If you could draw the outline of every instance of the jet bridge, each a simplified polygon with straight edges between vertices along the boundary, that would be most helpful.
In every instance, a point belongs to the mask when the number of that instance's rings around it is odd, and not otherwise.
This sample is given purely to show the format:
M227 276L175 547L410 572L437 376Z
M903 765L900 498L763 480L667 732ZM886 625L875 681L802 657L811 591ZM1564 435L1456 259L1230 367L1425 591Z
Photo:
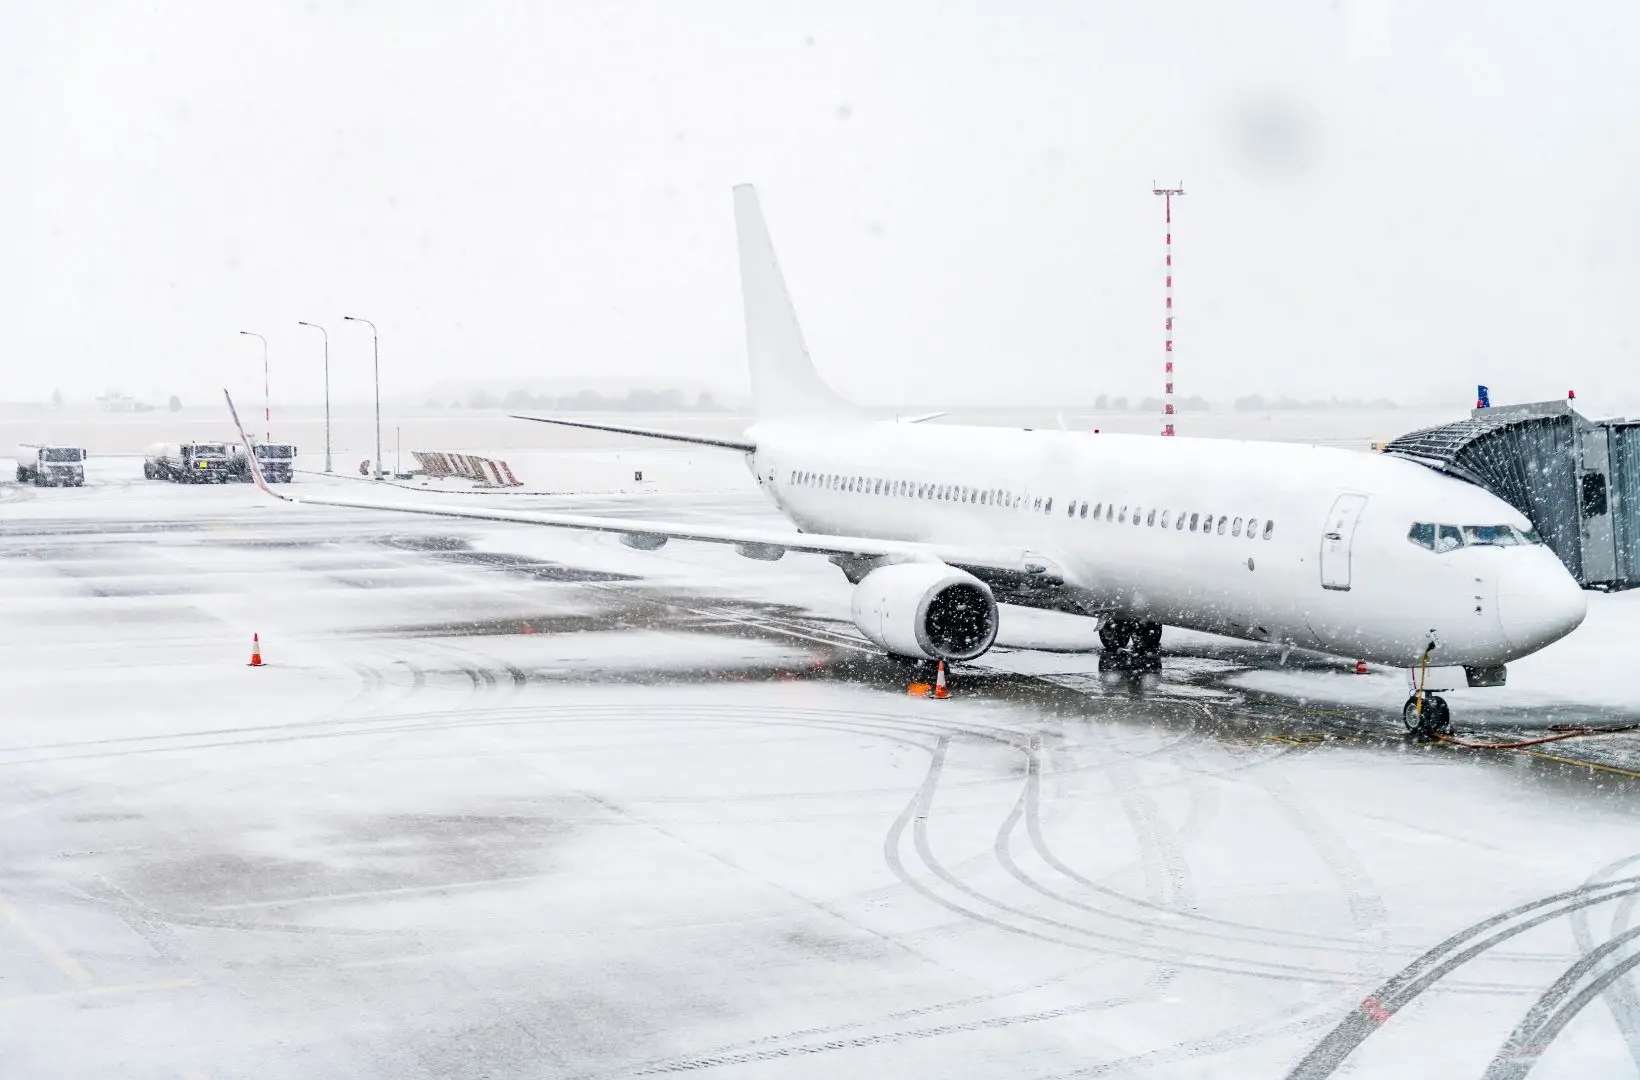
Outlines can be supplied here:
M1578 581L1587 588L1622 589L1640 586L1640 420L1590 421L1573 410L1568 402L1550 402L1472 410L1470 419L1410 433L1387 443L1382 450L1485 488L1524 513Z

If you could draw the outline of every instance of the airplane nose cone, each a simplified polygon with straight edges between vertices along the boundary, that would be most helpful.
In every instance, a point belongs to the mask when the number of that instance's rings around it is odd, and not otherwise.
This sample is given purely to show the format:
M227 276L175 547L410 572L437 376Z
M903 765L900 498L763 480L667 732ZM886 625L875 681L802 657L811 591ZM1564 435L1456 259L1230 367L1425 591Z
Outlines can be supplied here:
M1560 563L1551 555L1552 564L1514 566L1501 579L1499 585L1498 608L1502 631L1512 646L1523 655L1533 652L1567 635L1583 622L1587 609L1586 598L1576 582Z

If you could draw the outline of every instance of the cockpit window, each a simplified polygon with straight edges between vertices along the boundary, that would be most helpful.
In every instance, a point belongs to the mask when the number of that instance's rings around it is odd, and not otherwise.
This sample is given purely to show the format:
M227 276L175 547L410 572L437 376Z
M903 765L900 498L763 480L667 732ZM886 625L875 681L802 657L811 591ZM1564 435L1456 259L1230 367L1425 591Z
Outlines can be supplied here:
M1465 526L1463 530L1466 545L1483 546L1514 546L1524 544L1526 541L1518 536L1515 530L1507 525L1494 525L1490 526Z
M1407 537L1408 541L1416 545L1442 554L1465 546L1514 546L1543 544L1542 538L1532 529L1523 530L1507 525L1461 526L1420 522L1412 524Z

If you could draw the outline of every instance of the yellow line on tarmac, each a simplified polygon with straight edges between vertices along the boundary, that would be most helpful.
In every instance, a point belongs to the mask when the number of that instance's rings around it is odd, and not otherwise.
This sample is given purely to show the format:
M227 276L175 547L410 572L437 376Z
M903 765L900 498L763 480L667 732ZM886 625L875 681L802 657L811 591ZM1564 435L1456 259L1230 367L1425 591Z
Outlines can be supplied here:
M29 919L14 905L0 894L0 917L9 923L60 971L66 977L82 986L94 983L95 979L87 969L76 960L49 935Z
M1521 751L1535 757L1565 764L1573 765L1620 775L1628 778L1640 780L1640 771L1631 770L1584 760L1566 757L1535 750L1526 749Z
M100 997L193 988L205 985L202 978L180 978L150 983L105 986L93 986L77 990L23 995L7 998L0 998L0 1009L14 1006L91 997Z

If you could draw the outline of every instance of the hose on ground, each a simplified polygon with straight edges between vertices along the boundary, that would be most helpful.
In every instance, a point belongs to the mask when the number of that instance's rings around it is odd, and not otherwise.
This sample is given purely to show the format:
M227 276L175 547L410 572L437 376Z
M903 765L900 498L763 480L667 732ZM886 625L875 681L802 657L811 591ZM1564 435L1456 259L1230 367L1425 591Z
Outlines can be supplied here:
M1504 742L1479 742L1442 734L1435 735L1436 741L1465 748L1499 750L1520 749L1573 738L1598 735L1616 734L1640 730L1640 723L1604 726L1573 724L1553 724L1548 727L1554 734L1537 738Z

